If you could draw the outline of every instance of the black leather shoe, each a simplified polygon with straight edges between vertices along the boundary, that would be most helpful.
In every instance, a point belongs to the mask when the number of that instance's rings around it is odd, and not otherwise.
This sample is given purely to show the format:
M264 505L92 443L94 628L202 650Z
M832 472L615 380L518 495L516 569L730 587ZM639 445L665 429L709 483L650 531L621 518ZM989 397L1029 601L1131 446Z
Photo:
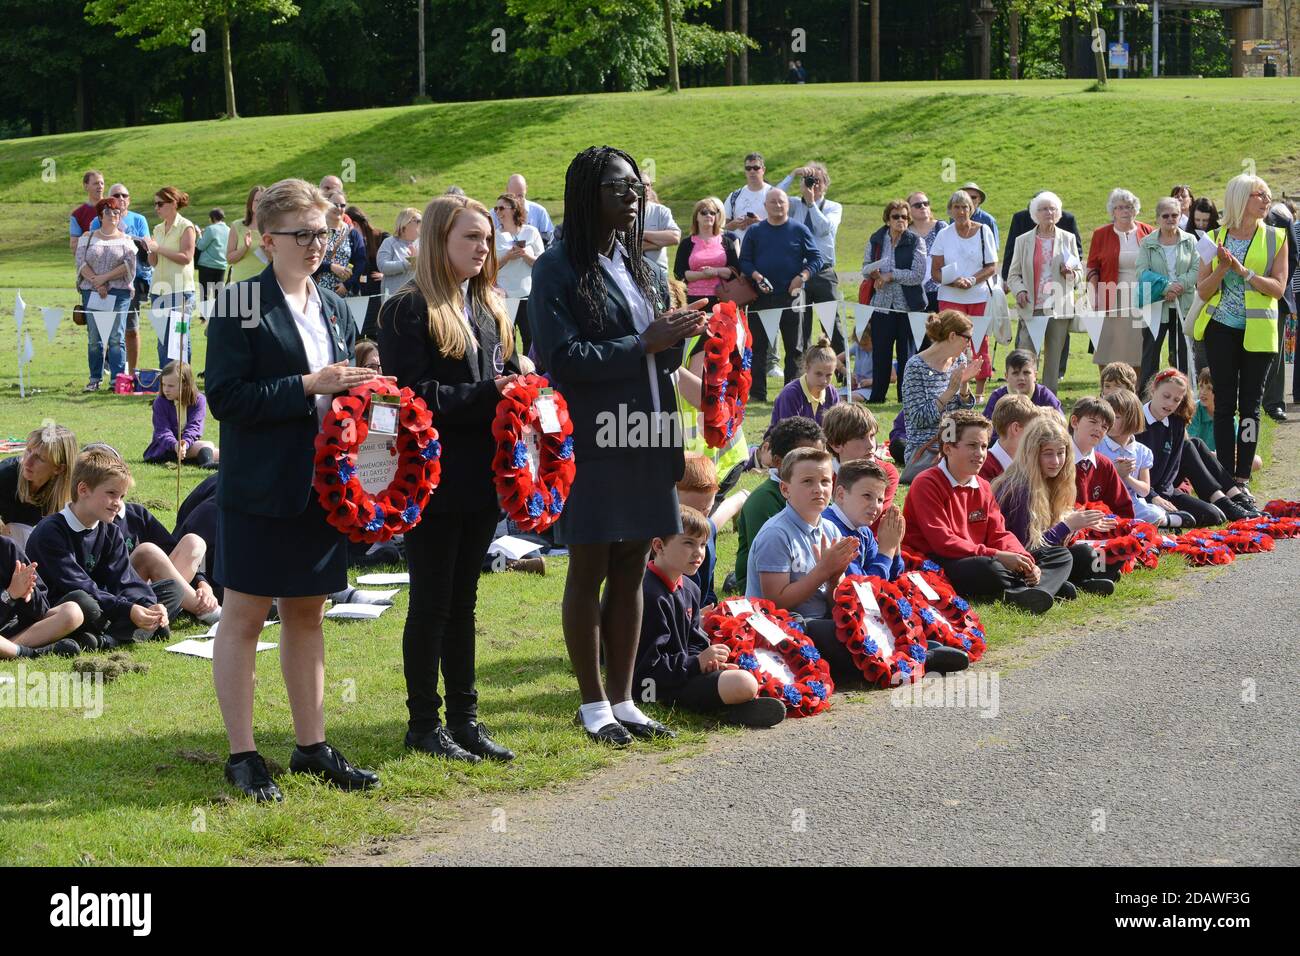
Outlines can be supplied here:
M1249 491L1243 488L1241 492L1234 496L1232 496L1230 500L1244 511L1251 512L1253 517L1259 517L1264 513Z
M646 723L636 723L622 720L618 721L631 735L637 738L646 740L659 739L675 739L679 734L652 718L648 718Z
M786 708L783 702L769 697L757 697L740 704L727 706L722 713L721 718L724 723L756 728L765 728L774 726L786 718Z
M629 746L633 740L632 736L624 726L616 720L603 726L594 732L586 729L579 711L575 721L584 731L591 740L616 747L622 747Z
M325 743L313 754L306 754L296 746L291 756L289 770L293 773L301 773L313 775L344 790L363 790L379 786L379 778L376 773L354 767L333 747Z
M1284 406L1276 406L1266 410L1268 415L1275 421L1279 423L1284 423L1288 421L1288 417Z
M1229 523L1258 516L1240 506L1235 499L1225 497L1217 500L1213 503L1221 512Z
M226 780L246 795L258 802L282 802L283 798L282 793L272 780L264 760L259 753L250 759L234 764L227 762L224 771Z
M1078 598L1078 590L1072 582L1067 581L1062 584L1055 597L1059 601L1072 601Z
M1044 590L1034 587L1024 587L1004 592L1003 601L1033 614L1042 614L1050 610L1054 602L1054 597Z
M479 756L462 747L452 736L444 726L438 726L432 730L422 733L416 733L408 730L405 740L406 747L434 757L476 764L482 760Z
M64 638L54 643L33 649L32 657L40 657L50 655L69 657L79 655L82 649L76 640L69 638Z
M1086 593L1095 595L1106 596L1114 595L1116 587L1115 582L1107 578L1091 578L1083 581L1078 585L1079 589Z
M969 667L969 655L963 650L936 642L928 642L925 663L926 672L945 673L963 670Z
M515 753L491 739L487 728L476 720L466 724L448 729L453 741L466 751L480 758L502 762L509 762L515 758Z

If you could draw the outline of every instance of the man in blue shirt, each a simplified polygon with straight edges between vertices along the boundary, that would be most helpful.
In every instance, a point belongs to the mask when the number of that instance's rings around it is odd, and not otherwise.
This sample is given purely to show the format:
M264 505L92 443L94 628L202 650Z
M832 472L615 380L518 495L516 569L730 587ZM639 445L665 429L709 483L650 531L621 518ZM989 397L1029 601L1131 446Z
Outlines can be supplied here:
M752 317L767 309L782 308L779 326L785 353L784 382L791 382L801 374L802 343L798 313L788 307L810 277L822 271L824 260L811 232L803 225L790 221L788 197L782 189L771 188L764 202L767 219L749 227L745 232L740 255L741 272L752 279L760 294L749 311ZM761 317L757 323L751 322L754 343L752 368L756 370L751 390L751 399L760 402L767 401L766 363L770 344Z
M140 306L149 304L149 292L152 276L152 269L146 258L137 257L136 271L132 300L127 313L125 333L125 344L127 355L127 372L134 372L138 367ZM125 209L120 226L127 235L146 240L152 234L144 215L129 210L131 199L128 189L122 183L115 183L109 190L108 196L119 199ZM100 221L97 216L91 223L88 232L99 228Z

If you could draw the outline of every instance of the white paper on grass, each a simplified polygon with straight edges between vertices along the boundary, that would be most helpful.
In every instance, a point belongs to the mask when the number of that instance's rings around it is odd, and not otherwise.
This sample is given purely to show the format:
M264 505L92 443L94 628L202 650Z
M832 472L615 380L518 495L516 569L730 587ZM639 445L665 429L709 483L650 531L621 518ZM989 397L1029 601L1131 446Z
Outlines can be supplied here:
M918 572L911 572L908 576L911 581L916 585L926 599L930 601L936 602L940 600L940 596L926 580L922 574Z
M358 589L355 594L359 597L364 597L368 599L372 602L377 601L391 601L394 596L398 593L399 589L395 589L374 590Z
M790 684L794 682L794 674L778 653L766 648L756 648L754 652L761 670L773 676L783 684Z
M1022 319L1031 340L1035 354L1041 354L1045 338L1045 333L1050 316L1044 315L1032 315L1027 319Z
M1209 264L1216 257L1218 250L1218 244L1207 234L1202 234L1196 245L1197 251L1203 264Z
M210 626L207 632L199 637L210 639L216 637L220 622L216 621ZM268 620L263 623L261 630L264 630L270 627L276 626L280 622L273 620Z
M758 316L769 345L777 341L777 337L780 319L783 309L778 308L758 310Z
M820 322L828 338L833 337L838 304L837 300L829 300L812 304L813 311Z
M992 316L986 314L982 316L971 316L972 328L972 347L974 351L978 352L986 336L990 326Z
M755 613L754 609L748 600L743 598L731 599L724 602L724 606L728 614L735 617L741 617Z
M90 312L91 319L94 323L100 338L102 351L106 354L109 346L109 339L117 319L117 313L111 311L107 312L95 310Z
M344 300L354 325L358 336L364 324L370 297L366 296L349 296Z
M386 611L390 609L390 605L382 605L347 603L335 605L324 615L328 618L341 619L363 619L372 620L378 618Z
M410 576L408 572L398 572L396 573L373 573L362 575L357 578L357 584L362 585L382 586L389 585L410 585Z
M874 615L880 617L880 610L871 585L865 581L853 581L853 587L865 612L869 616Z
M191 638L165 648L170 652L212 660L214 651L215 641L198 638ZM276 643L257 642L255 652L259 652L279 647Z
M9 684L16 684L15 676L8 674L0 674L0 685Z
M49 341L54 342L58 327L64 315L64 309L57 307L44 307L42 310L42 317Z
M920 350L926 334L926 325L929 317L928 313L922 311L920 312L908 312L908 317L914 341L914 345L917 350Z
M510 297L505 300L509 321L512 327L515 325L519 308L519 305L522 300L518 298Z
M748 618L749 625L773 647L779 647L791 639L776 623L757 611Z
M540 545L528 540L509 535L505 535L494 540L488 548L487 554L502 554L513 560L519 560L530 554L540 550Z

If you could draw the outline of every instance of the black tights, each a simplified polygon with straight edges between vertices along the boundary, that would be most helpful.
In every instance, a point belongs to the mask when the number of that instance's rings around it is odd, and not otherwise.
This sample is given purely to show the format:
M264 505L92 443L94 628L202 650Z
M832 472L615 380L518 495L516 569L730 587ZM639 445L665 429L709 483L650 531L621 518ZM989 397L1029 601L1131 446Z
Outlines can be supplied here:
M642 586L650 544L649 539L576 545L569 545L569 562L562 607L562 622L566 645L584 705L607 699L601 683L599 651L603 641L606 658L608 698L615 703L631 699L632 675L640 633L643 601Z

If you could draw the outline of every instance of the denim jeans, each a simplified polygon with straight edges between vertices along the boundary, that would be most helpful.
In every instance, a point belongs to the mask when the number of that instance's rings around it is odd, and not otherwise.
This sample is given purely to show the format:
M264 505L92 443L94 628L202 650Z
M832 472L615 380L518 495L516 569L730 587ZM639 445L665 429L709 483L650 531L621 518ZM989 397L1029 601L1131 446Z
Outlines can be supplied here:
M127 311L131 300L131 291L110 289L109 296L113 301L114 322L108 338L107 351L93 314L87 314L88 349L87 353L90 382L100 382L103 376L106 352L110 379L125 371L124 331ZM90 291L82 290L81 295L83 308L89 309Z
M194 331L193 321L197 313L195 294L192 290L181 293L171 293L163 295L151 295L152 308L156 310L166 309L183 312L191 326L186 337L184 361L191 364L192 346L192 338ZM167 357L168 350L167 343L172 331L172 324L169 318L164 330L164 334L157 337L158 369L165 368L169 361Z

